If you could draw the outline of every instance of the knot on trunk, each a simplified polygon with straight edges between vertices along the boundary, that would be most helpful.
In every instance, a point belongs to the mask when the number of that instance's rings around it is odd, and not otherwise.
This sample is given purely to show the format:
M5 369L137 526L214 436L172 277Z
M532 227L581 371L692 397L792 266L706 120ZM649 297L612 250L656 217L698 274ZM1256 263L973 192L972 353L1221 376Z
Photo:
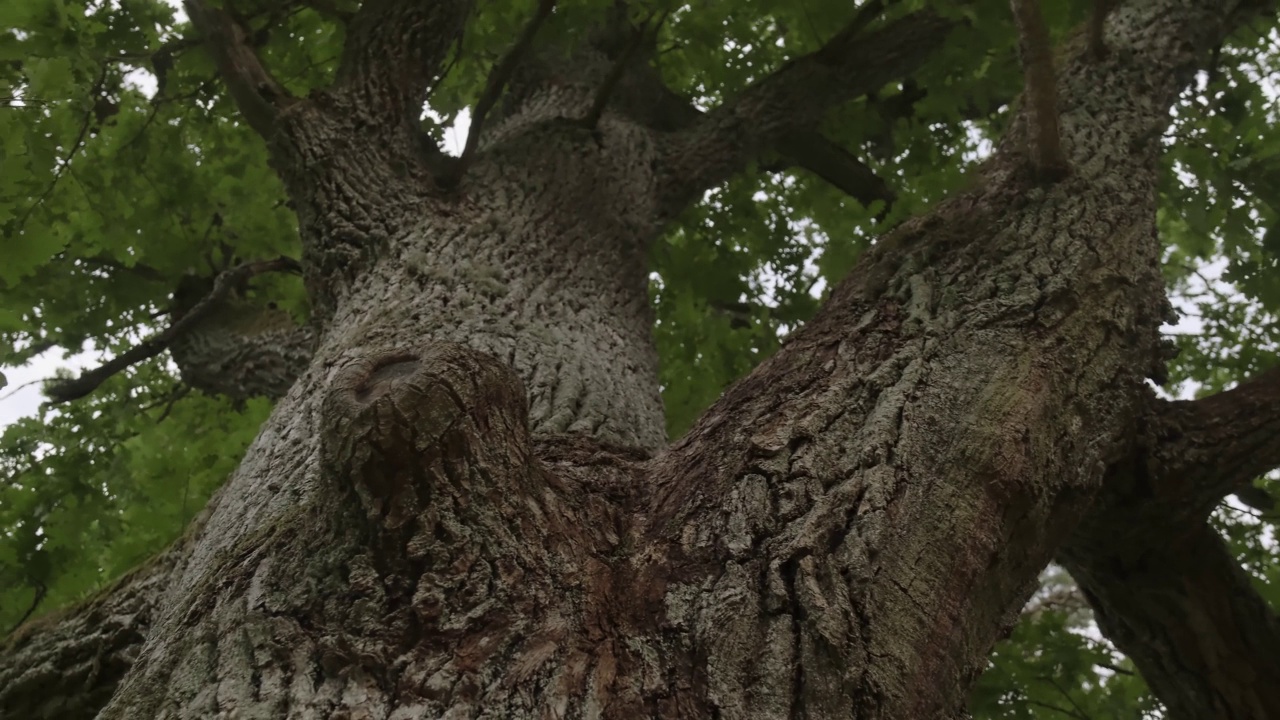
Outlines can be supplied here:
M389 529L400 528L429 506L435 481L447 481L448 469L485 464L496 453L512 458L529 456L528 413L524 390L514 371L488 355L452 343L421 349L353 359L337 366L331 373L322 412L324 459L327 472L355 490L370 517Z

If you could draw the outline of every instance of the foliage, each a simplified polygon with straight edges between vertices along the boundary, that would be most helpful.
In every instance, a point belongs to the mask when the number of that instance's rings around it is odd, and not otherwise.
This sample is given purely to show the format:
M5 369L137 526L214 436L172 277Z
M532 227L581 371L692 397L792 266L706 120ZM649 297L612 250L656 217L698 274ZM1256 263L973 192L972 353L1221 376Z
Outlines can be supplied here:
M159 0L8 0L0 3L0 218L0 368L21 366L51 348L111 356L165 323L171 294L183 276L299 251L294 220L259 139L243 125L179 11ZM805 172L749 173L712 193L653 247L653 293L670 431L678 436L727 384L776 350L787 330L803 323L876 235L962 186L986 143L999 135L1020 84L1006 2L979 0L962 8L983 21L944 47L914 79L832 112L824 132L867 161L898 195L892 209L865 207ZM0 438L0 629L6 629L34 607L41 613L83 597L172 540L235 464L270 409L264 401L240 407L181 388L171 367L156 359L114 378L90 397L11 425ZM1261 26L1220 51L1215 66L1177 108L1170 130L1159 221L1169 282L1199 327L1176 337L1182 355L1171 365L1172 393L1214 392L1276 362L1280 326L1280 116L1265 79L1280 76L1275 28ZM672 87L709 107L795 54L817 48L856 9L835 0L749 0L681 5L655 0L644 11L673 10L660 35L660 68ZM974 713L982 718L1159 717L1139 678L1123 672L1125 662L1086 637L1087 613L1034 612L997 651L974 697ZM292 91L302 94L330 78L343 41L340 17L355 0L319 3L236 0L235 9L261 35L264 60ZM522 26L532 3L488 0L473 19L449 73L433 92L427 129L439 136L478 95L488 68ZM1274 603L1280 567L1268 542L1273 525L1227 512L1219 524ZM607 0L565 0L540 39L552 47L582 33ZM1088 12L1085 2L1045 3L1054 36L1063 38ZM268 284L277 302L304 315L306 302L295 285ZM907 12L925 0L906 0L892 12ZM1200 281L1220 269L1227 283Z

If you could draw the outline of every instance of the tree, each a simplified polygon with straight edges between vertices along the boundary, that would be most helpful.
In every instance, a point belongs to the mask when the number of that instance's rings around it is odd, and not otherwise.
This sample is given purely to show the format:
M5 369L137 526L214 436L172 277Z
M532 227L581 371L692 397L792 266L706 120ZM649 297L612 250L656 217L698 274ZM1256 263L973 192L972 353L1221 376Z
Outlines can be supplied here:
M189 25L147 0L75 7L54 1L6 6L5 80L15 107L4 113L6 262L1 320L14 366L53 346L76 351L91 337L109 360L45 387L58 411L6 433L5 571L16 577L4 610L21 622L61 583L64 602L185 527L180 539L88 599L19 626L0 652L5 717L419 717L962 718L975 681L1054 561L1070 572L1104 632L1131 660L1172 718L1280 718L1280 631L1269 584L1251 578L1208 517L1227 494L1270 498L1258 478L1280 464L1280 378L1260 340L1222 358L1191 341L1174 374L1218 391L1194 402L1162 399L1147 381L1165 382L1173 349L1160 328L1172 316L1162 266L1180 283L1200 257L1223 255L1246 298L1216 302L1205 326L1226 333L1279 306L1274 223L1280 139L1262 93L1276 6L1264 0L1128 0L1116 8L975 2L838 4L579 2L185 2ZM1034 706L987 690L973 696L978 714L1024 716ZM472 127L459 153L444 152L440 132L465 107ZM997 142L981 163L960 156L985 136ZM137 87L136 67L154 75L154 96ZM832 280L816 308L815 280ZM820 241L818 276L805 266Z

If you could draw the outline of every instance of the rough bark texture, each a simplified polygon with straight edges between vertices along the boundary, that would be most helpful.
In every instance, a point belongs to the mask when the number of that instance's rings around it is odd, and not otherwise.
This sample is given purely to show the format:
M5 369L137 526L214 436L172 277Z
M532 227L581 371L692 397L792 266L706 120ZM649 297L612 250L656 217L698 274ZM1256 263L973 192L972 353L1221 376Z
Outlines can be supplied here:
M1131 658L1176 720L1206 718L1250 719L1280 717L1280 618L1254 591L1249 577L1236 563L1206 519L1219 500L1280 463L1280 369L1274 369L1230 391L1196 402L1164 402L1149 397L1130 457L1110 469L1105 494L1058 555L1093 605L1100 628Z
M260 298L251 298L232 291L227 298L217 299L195 323L178 333L167 347L185 382L207 393L225 395L236 400L260 396L279 399L287 392L310 363L316 343L314 328L301 325L287 312ZM173 324L180 323L195 304L207 301L213 286L212 279L187 278L177 289L171 314Z
M1216 532L1205 523L1174 534L1148 536L1135 545L1110 544L1111 551L1068 560L1066 564L1094 608L1099 628L1134 661L1174 720L1203 718L1252 719L1280 717L1280 619L1266 601L1257 595L1247 574L1239 567Z
M951 23L922 12L876 30L852 27L826 47L745 91L740 101L706 114L645 114L653 74L627 73L595 127L582 125L612 64L607 46L587 46L568 66L530 62L457 188L441 189L428 159L405 135L401 109L423 85L381 81L371 67L407 52L402 36L349 55L339 86L303 99L249 98L300 214L307 278L320 337L312 362L274 412L172 571L137 658L100 718L358 718L961 718L967 687L1055 554L1079 547L1075 568L1087 569L1098 551L1082 540L1091 503L1145 446L1132 440L1149 404L1143 381L1160 367L1159 325L1166 310L1154 225L1157 154L1169 107L1207 52L1244 18L1205 0L1148 0L1125 5L1110 17L1107 58L1099 63L1077 42L1059 74L1062 142L1073 171L1063 183L1038 185L1026 163L1027 121L1019 119L975 187L882 239L813 319L763 365L728 391L685 438L666 450L647 298L645 248L682 204L817 121L826 105L908 73L928 49L900 46L944 37ZM1095 590L1120 638L1145 605ZM1271 699L1233 689L1238 717L1261 718ZM262 91L259 69L231 65L245 94ZM438 62L432 51L414 49L413 63ZM361 12L393 12L391 0ZM873 48L893 48L877 66Z

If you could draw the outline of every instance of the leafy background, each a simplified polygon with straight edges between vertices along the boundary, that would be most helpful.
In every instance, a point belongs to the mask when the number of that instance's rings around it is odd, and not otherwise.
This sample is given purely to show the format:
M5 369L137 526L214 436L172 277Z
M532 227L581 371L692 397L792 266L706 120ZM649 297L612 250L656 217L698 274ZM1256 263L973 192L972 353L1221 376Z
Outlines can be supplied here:
M179 11L159 0L0 0L0 372L48 375L69 362L97 364L164 326L171 293L185 274L207 274L231 261L299 254L295 222L259 139L243 125ZM776 349L782 336L812 315L824 293L878 233L963 186L1006 120L1020 83L1006 1L977 0L963 10L983 20L945 46L909 84L890 88L831 113L825 132L868 161L900 198L885 216L879 203L869 209L806 173L752 173L710 193L653 247L653 294L670 432L678 436L726 385ZM163 356L131 368L79 402L38 410L7 425L0 436L0 630L87 597L171 541L235 465L271 408L264 399L237 405L184 387ZM1218 391L1277 362L1280 316L1280 113L1276 104L1280 38L1274 24L1253 26L1224 48L1173 111L1159 215L1167 280L1185 320L1168 329L1181 349L1165 391L1181 398ZM1159 718L1161 711L1127 661L1101 639L1068 576L1050 567L1041 590L1011 638L998 647L972 698L978 718ZM838 0L740 0L669 5L656 1L639 11L671 10L660 37L660 68L673 87L709 107L792 56L818 47L853 11ZM234 7L264 38L263 57L278 77L299 95L329 80L342 44L341 14L355 9L353 0L308 3L238 0ZM449 73L434 92L424 123L437 137L453 139L488 70L532 10L529 1L486 0L473 20ZM1229 500L1214 518L1267 600L1280 605L1280 568L1274 543L1274 517ZM541 38L554 46L582 33L606 0L564 0ZM1062 38L1088 13L1084 2L1044 3L1055 36ZM272 282L273 299L302 317L306 302L297 283ZM892 12L908 12L924 0L902 0ZM1257 484L1280 497L1274 476Z

